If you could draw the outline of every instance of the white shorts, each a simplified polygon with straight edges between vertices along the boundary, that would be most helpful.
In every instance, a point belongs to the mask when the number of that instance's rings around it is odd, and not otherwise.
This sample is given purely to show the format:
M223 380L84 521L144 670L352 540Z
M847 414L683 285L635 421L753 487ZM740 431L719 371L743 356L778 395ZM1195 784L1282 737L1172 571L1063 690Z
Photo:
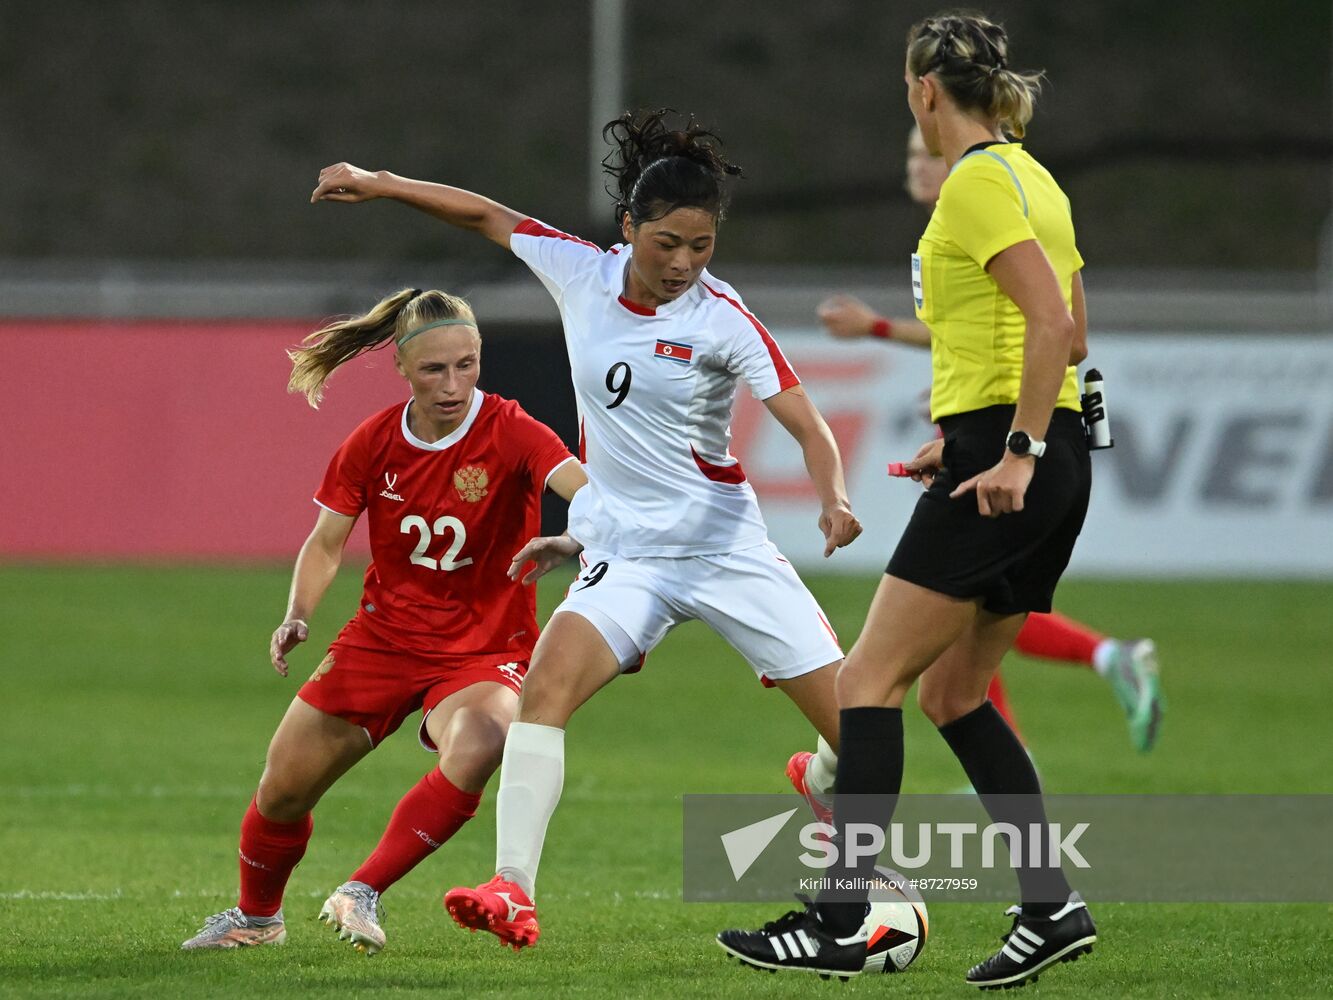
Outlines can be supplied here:
M682 557L621 557L586 550L580 557L582 571L555 612L576 612L593 624L616 654L625 673L639 669L648 653L678 624L696 619L704 622L731 644L766 682L794 678L841 659L843 653L824 613L789 563L770 541L735 553Z

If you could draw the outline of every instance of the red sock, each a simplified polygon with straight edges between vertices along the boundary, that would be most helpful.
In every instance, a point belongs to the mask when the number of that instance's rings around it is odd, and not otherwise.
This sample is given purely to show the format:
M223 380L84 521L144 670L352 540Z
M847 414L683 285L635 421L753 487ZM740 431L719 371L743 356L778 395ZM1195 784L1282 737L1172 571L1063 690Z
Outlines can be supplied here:
M378 892L383 892L456 833L475 813L482 794L461 791L436 768L432 768L399 802L377 847L349 880L366 883Z
M1030 614L1016 639L1015 648L1023 655L1080 664L1091 667L1096 648L1104 640L1105 636L1058 613L1053 612L1048 614Z
M997 711L1014 732L1021 742L1025 742L1010 708L1000 674L998 670L992 677L987 692L987 698L994 706Z
M278 823L261 815L253 798L241 823L239 852L241 893L238 905L245 915L266 917L276 914L281 908L283 893L291 873L303 857L313 828L311 814L293 823Z

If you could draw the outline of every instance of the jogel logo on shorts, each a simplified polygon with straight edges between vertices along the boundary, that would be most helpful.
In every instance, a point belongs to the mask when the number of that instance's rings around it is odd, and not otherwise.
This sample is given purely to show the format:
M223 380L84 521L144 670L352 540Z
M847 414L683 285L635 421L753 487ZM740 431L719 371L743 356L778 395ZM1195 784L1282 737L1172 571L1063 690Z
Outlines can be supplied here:
M329 652L317 667L308 680L317 682L326 674L330 672L335 666L335 658L333 653Z
M454 485L461 498L468 502L475 503L487 495L487 487L489 483L488 475L485 469L479 466L467 466L457 470L454 475Z

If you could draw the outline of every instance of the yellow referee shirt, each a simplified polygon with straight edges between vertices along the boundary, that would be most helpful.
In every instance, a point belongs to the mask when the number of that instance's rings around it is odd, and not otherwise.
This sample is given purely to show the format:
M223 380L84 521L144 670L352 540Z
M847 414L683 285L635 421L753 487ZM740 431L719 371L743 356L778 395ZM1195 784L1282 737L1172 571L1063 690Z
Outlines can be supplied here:
M994 255L1020 242L1037 239L1058 277L1067 305L1072 308L1072 278L1084 263L1076 248L1069 200L1048 172L1017 143L999 143L968 152L957 162L941 188L940 197L911 264L916 316L931 329L932 368L931 419L1017 401L1022 373L1025 320L1020 310L1000 289L984 268ZM1056 406L1077 411L1081 408L1075 368L1070 366Z

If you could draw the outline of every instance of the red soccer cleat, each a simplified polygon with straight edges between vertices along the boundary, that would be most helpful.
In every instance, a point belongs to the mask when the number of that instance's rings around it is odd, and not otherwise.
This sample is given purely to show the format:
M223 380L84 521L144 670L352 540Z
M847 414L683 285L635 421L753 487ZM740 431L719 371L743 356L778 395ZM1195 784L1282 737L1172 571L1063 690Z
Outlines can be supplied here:
M472 931L486 930L496 935L502 943L518 951L523 947L535 945L540 933L534 902L518 885L497 875L489 881L475 888L457 887L447 891L443 900L444 907L457 924Z
M789 760L786 773L795 790L805 798L818 822L833 825L833 810L830 802L823 797L810 791L806 783L806 773L810 762L815 755L809 751L801 751L794 754Z

